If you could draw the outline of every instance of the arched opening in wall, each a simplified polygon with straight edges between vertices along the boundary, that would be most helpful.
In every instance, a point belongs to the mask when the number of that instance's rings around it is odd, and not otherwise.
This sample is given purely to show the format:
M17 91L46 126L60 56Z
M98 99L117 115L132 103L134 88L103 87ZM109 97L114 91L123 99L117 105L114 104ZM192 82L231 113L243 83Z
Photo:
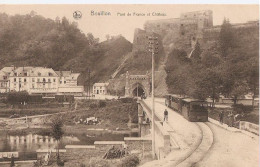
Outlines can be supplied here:
M132 93L134 97L139 97L146 96L145 93L144 89L141 87L143 86L137 85L138 86L134 88Z

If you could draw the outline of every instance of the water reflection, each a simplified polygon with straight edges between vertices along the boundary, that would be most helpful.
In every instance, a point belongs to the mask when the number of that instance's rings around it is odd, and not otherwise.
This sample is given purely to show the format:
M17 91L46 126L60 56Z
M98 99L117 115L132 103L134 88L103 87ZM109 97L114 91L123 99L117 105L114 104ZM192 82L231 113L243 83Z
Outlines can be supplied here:
M57 146L57 142L53 137L49 136L43 136L35 134L27 134L29 135L19 136L6 135L6 140L4 145L0 146L0 152L9 151L35 151L39 149L51 149L56 147ZM70 143L79 141L78 137L64 136L61 141L62 145L66 144L70 144Z
M36 159L36 150L41 149L53 149L57 147L57 142L53 137L49 136L44 136L35 134L21 135L14 135L0 134L0 152L19 152L19 158L16 160L27 160ZM83 134L85 133L75 136L64 136L61 141L59 147L60 148L65 148L65 145L93 145L95 141L123 141L125 136L126 137L134 137L138 136L138 133L116 134L105 132L98 133L96 132L92 134ZM0 161L6 160L0 158Z

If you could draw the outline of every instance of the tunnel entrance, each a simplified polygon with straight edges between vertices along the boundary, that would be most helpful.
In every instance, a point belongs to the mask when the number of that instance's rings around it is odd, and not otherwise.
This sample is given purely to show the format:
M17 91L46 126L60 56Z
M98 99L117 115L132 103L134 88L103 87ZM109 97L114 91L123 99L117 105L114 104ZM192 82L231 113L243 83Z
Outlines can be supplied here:
M133 95L134 97L138 97L145 96L145 92L143 88L141 86L137 86L133 91Z

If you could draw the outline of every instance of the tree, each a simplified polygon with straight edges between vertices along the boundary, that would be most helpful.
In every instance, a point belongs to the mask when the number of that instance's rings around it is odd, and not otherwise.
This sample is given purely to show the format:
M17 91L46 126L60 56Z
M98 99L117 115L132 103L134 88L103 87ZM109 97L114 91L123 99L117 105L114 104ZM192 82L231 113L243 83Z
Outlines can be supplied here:
M15 167L14 157L12 153L11 160L10 167Z
M191 58L195 60L200 60L200 56L202 52L200 48L200 45L198 41L197 41L195 45L194 49L191 54L190 57Z
M57 141L57 149L56 147L57 151L56 153L57 155L57 162L58 164L60 160L59 153L59 148L60 140L62 139L64 132L62 128L63 126L63 122L62 117L58 116L56 118L55 116L52 120L51 126L52 130L52 134L51 132L53 138Z
M238 104L237 103L238 96L239 98L242 94L243 95L248 92L248 85L244 82L238 81L237 80L233 86L233 88L231 92L231 96L233 97L234 105Z
M108 33L106 36L107 41L108 40L110 39L110 35Z
M87 40L88 38L89 44L90 46L98 44L99 40L99 38L94 38L93 34L92 33L88 33L87 36Z
M235 41L233 33L232 26L229 21L229 20L225 18L222 25L221 26L220 34L219 35L220 51L222 56L225 57L227 56L228 52L229 49L233 47L234 47L234 39Z
M247 74L248 74L246 78L249 88L250 92L253 94L252 99L252 106L254 107L255 94L256 95L260 94L259 93L258 91L259 91L259 61L257 57L255 57L248 60L247 65Z

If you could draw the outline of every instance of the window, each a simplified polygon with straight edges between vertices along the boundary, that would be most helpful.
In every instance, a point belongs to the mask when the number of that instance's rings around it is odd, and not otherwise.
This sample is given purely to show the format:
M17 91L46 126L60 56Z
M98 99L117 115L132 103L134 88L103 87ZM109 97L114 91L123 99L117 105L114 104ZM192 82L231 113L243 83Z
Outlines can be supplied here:
M43 78L43 82L46 82L45 78Z
M3 76L4 81L6 78L7 80L7 76Z
M16 78L14 78L14 82L16 82Z
M51 76L52 76L52 73L49 72L48 75Z
M14 73L14 76L17 76L17 73Z
M35 78L32 78L32 82L35 82Z
M53 82L56 82L56 79L54 77Z
M32 85L32 88L35 88L34 82Z
M38 73L38 76L41 76L41 73Z
M24 78L24 82L26 82L26 78Z
M62 84L62 81L60 81L60 84Z
M102 86L100 86L100 89L102 89Z
M27 76L27 72L23 74L25 75L23 76Z
M96 89L96 86L94 86L94 89Z
M37 82L40 82L40 78L39 79L38 77Z
M21 78L19 78L19 82L21 82Z
M51 79L48 79L48 82L51 82Z
M64 84L66 84L66 81L64 81Z

